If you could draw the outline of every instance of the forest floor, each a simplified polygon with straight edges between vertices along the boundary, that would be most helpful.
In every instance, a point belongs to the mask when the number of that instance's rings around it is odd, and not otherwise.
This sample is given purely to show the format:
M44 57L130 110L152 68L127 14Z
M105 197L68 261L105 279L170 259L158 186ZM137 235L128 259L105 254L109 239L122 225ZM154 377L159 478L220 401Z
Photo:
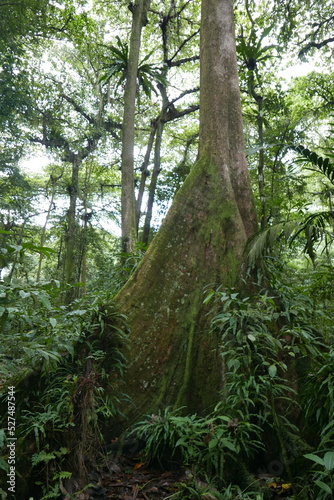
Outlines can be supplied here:
M218 491L213 488L210 491L209 485L193 477L189 470L167 470L163 471L155 469L148 464L139 461L137 457L131 457L114 455L110 455L103 467L91 475L91 481L96 485L90 489L89 500L105 500L109 499L128 500L159 500L187 498L200 498L203 500L215 500L220 498ZM282 488L283 481L258 477L258 479L266 489L270 491L270 496L271 500L282 500L290 498L291 491ZM191 496L191 490L193 487L202 491L201 495ZM180 494L182 489L183 495Z
M91 489L90 500L104 499L133 500L161 500L171 496L178 491L177 484L186 479L185 472L161 471L155 470L144 463L132 458L124 456L110 456L103 468L99 472L99 479L97 485ZM92 479L96 481L97 477L93 475Z

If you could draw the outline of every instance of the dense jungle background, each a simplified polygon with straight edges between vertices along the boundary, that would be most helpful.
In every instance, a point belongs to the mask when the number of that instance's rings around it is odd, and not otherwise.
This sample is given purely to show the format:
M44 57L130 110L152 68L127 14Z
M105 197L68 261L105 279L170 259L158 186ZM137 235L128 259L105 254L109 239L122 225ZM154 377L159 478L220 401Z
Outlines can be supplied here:
M329 0L202 0L64 0L0 0L0 407L0 494L2 499L43 500L51 498L190 499L332 499L334 487L334 287L334 152L333 3Z

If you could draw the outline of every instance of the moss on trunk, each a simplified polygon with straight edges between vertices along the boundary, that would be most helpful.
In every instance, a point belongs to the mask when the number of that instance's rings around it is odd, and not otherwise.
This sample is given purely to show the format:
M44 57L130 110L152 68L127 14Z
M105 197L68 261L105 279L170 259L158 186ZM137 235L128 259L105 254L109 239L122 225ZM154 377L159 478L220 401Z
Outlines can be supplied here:
M233 6L231 0L202 0L202 6L200 150L198 159L177 195L158 233L152 242L139 268L118 295L117 300L123 312L128 315L131 331L131 344L130 365L127 377L127 390L135 405L124 410L131 420L160 406L187 406L189 411L202 411L217 402L222 384L221 360L218 351L219 339L209 332L210 314L203 302L206 285L236 286L240 282L245 244L248 238L256 229L256 219L244 151L241 112L234 37Z
M127 380L127 390L137 405L129 413L135 415L150 412L160 405L186 405L193 411L206 408L217 401L222 380L218 352L218 340L210 332L208 310L203 304L205 286L224 284L232 287L239 281L243 256L243 251L247 236L233 193L228 184L215 181L220 167L201 158L194 167L192 172L179 192L158 234L151 244L139 269L119 294L118 301L123 311L128 315L131 328L131 363Z

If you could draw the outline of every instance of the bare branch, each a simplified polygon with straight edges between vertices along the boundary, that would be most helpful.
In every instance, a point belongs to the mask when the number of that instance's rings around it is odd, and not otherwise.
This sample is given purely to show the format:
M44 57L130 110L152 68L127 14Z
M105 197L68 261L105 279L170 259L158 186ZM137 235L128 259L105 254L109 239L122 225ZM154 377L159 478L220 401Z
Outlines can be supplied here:
M65 94L61 94L61 98L62 97L73 106L73 108L87 120L91 125L97 126L98 122L97 118L90 115L84 110L82 106L77 103L73 98ZM99 125L112 135L115 139L119 140L119 136L115 133L114 128L119 130L123 127L120 123L116 122L111 119L99 123Z
M198 110L199 110L199 105L193 105L181 111L177 110L173 105L173 107L169 107L168 111L165 117L164 118L164 122L168 122L182 117L186 115L194 112Z
M302 57L303 56L313 47L319 49L329 44L330 43L334 42L334 37L333 37L326 39L321 42L318 43L314 42L309 42L306 46L302 48L298 54L298 57Z
M168 66L172 64L173 59L177 56L185 45L196 36L200 31L200 29L196 30L196 31L183 41L179 48L178 48L174 54L167 62Z
M177 60L178 61L172 61L170 58L167 62L168 67L178 67L187 62L199 60L200 59L199 55L195 55L197 56L194 56Z
M189 95L189 94L198 92L200 89L200 87L195 87L195 88L187 90L183 92L177 97L173 99L173 100L169 102L172 103L172 104L184 97L185 95Z

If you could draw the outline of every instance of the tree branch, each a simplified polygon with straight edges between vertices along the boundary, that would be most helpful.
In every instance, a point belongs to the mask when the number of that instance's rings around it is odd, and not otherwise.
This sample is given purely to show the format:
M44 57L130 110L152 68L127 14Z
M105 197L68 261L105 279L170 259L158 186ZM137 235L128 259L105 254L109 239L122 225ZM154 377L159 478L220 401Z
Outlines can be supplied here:
M115 139L120 140L120 138L116 133L114 130L115 128L119 130L123 129L122 128L122 126L120 123L116 122L111 119L108 119L108 120L102 123L103 128L112 135Z
M190 107L180 111L175 108L174 106L170 107L169 108L163 120L164 122L168 122L182 117L186 115L196 111L199 110L199 105L192 105Z
M177 56L185 45L200 32L200 29L197 30L187 38L183 41L179 48L178 48L174 54L167 62L168 66L172 64L173 59Z
M167 62L168 67L178 67L187 62L199 60L200 59L199 55L195 56L194 56L177 60L178 61L172 61L170 58Z
M186 95L188 95L192 93L198 92L200 89L200 87L195 87L195 88L187 90L183 92L177 97L170 101L171 105L172 104L174 103Z
M83 116L88 122L96 127L98 125L96 117L93 117L86 112L83 107L76 102L75 99L65 94L62 94L59 96L63 98L73 106L74 110ZM119 136L114 132L114 129L122 130L122 126L120 123L116 122L111 119L102 122L100 125L116 139L119 140Z
M74 110L76 111L84 117L90 124L94 125L96 124L96 120L84 110L84 108L75 101L75 99L67 95L62 93L61 95L60 93L60 97L64 99L73 106Z
M334 37L333 37L326 39L321 42L318 43L314 42L310 42L303 48L302 48L298 54L298 57L302 57L303 56L313 47L319 49L329 44L330 43L334 42Z

